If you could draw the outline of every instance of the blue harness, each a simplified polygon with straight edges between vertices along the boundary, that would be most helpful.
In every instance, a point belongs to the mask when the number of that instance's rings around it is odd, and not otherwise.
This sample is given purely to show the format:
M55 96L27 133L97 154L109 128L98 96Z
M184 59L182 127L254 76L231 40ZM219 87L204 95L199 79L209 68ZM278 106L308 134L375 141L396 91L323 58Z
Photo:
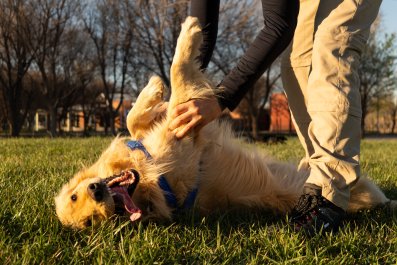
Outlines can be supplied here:
M159 187L163 190L165 198L167 203L171 208L178 209L186 209L191 208L194 204L198 189L197 187L190 191L187 196L182 206L179 206L178 203L177 199L171 187L163 174L159 178L158 183ZM141 142L137 140L131 140L127 142L127 146L132 150L138 150L142 151L145 155L147 159L152 159L152 156L150 154Z

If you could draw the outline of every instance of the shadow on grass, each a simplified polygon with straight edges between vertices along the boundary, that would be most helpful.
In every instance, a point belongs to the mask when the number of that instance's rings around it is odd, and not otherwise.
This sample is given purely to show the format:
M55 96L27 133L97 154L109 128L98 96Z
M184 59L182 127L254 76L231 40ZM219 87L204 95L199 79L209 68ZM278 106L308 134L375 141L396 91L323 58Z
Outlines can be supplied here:
M262 210L242 209L238 210L218 211L207 216L203 216L191 210L189 211L183 211L175 215L173 222L181 226L194 228L203 226L214 234L219 232L226 237L232 234L239 233L249 235L254 230L261 230L269 235L277 233L281 230L285 231L288 230L287 215L275 214L274 212Z
M277 238L280 233L296 233L288 224L288 215L276 214L270 211L246 209L235 209L237 210L219 211L215 212L207 216L203 216L193 210L183 210L175 214L172 221L148 221L132 223L128 220L128 217L116 217L109 220L97 230L94 228L88 228L82 231L68 233L74 230L62 229L62 234L71 236L73 240L80 241L89 234L95 234L105 227L106 230L118 231L119 234L133 236L144 231L153 229L157 231L156 233L167 232L169 229L177 231L180 229L188 230L201 229L208 230L211 234L215 234L219 233L226 237L229 235L237 233L249 235L253 230L259 229L270 236ZM392 211L381 207L376 209L362 211L354 214L348 214L343 223L352 230L361 230L366 227L365 231L370 233L374 231L381 225L391 226L397 222L397 211ZM397 189L395 188L385 191L390 194L396 194Z
M386 196L388 198L393 200L397 200L397 186L393 186L393 187L382 188L382 190Z
M253 228L265 228L269 234L276 233L280 231L294 233L293 228L289 227L287 215L275 215L270 212L253 212L247 211L243 213L239 212L217 213L207 217L204 223L209 229L214 230L218 229L218 225L222 233L225 235L238 231L248 233ZM397 222L397 208L394 211L387 208L380 207L375 209L367 210L352 214L347 214L344 223L354 229L361 230L364 226L375 227L382 225L391 226ZM175 221L182 225L192 226L192 222L188 219L190 214L187 216L176 218ZM204 217L197 216L193 217L196 221L195 225L200 225L200 221Z
M281 231L294 233L292 228L288 228L288 215L276 214L268 211L236 210L230 210L226 212L216 212L204 217L200 215L192 210L178 212L171 221L147 221L140 223L130 223L127 217L117 217L107 221L107 226L110 226L117 230L124 231L129 234L138 229L139 226L142 230L150 229L154 226L158 229L166 229L171 226L176 226L195 229L201 227L215 233L219 231L226 236L236 232L245 233L249 234L252 229L264 229L270 234L276 233ZM354 229L362 229L363 226L371 226L371 223L375 225L391 225L397 221L397 211L393 211L380 207L376 209L361 211L357 213L347 215L343 223L348 225ZM91 228L73 234L78 237L85 234L93 232Z

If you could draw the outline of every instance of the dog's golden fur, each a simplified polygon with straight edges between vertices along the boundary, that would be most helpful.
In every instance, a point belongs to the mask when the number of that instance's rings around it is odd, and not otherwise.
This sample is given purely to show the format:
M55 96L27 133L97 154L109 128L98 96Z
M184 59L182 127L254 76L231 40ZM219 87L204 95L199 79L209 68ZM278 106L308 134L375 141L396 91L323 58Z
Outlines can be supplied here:
M104 152L94 165L77 173L62 189L55 199L57 215L64 225L79 228L86 227L88 218L97 222L108 218L114 214L114 203L110 194L105 192L103 200L97 202L87 195L87 187L90 183L97 182L109 176L131 168L135 169L141 176L139 184L132 196L132 200L142 209L144 218L167 219L171 218L173 209L168 206L162 190L158 184L159 175L164 174L177 198L179 204L183 203L188 193L198 185L198 192L195 205L203 214L216 210L237 207L263 208L282 213L290 211L297 201L308 174L305 170L297 171L295 166L274 160L252 145L243 144L234 136L230 126L219 121L215 121L207 125L198 133L193 132L182 140L177 140L168 128L170 120L168 114L176 105L194 98L205 98L214 96L213 86L199 69L195 61L202 38L197 19L188 17L183 24L171 70L171 80L172 92L166 116L159 118L157 109L162 107L164 86L159 77L152 77L148 84L141 93L127 120L130 138L117 137ZM352 189L349 211L355 211L384 204L389 201L376 185L366 178L361 178ZM141 150L132 150L124 143L130 139L140 139L153 158L148 160ZM78 196L76 200L71 200L72 195ZM395 201L390 204L395 208Z

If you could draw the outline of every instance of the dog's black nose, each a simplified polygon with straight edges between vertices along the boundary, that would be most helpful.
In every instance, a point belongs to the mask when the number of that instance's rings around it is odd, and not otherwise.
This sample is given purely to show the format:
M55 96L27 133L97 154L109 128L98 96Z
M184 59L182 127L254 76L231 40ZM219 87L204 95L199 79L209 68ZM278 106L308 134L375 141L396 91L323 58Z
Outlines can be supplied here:
M98 202L102 201L104 196L103 187L104 186L99 183L92 183L88 185L87 190L88 193L92 198L93 199Z
M89 184L89 189L92 190L97 190L99 186L99 184L97 183L93 183Z

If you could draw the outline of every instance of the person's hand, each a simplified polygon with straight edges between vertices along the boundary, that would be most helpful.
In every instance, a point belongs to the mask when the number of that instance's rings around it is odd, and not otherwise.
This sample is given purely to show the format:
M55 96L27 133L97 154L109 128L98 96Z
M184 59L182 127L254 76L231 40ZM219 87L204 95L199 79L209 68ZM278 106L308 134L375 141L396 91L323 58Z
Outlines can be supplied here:
M215 97L207 99L193 99L185 103L177 105L171 114L171 118L172 120L169 126L169 130L175 131L175 136L180 139L187 135L191 130L199 131L204 126L217 118L221 115L222 111L217 99Z

